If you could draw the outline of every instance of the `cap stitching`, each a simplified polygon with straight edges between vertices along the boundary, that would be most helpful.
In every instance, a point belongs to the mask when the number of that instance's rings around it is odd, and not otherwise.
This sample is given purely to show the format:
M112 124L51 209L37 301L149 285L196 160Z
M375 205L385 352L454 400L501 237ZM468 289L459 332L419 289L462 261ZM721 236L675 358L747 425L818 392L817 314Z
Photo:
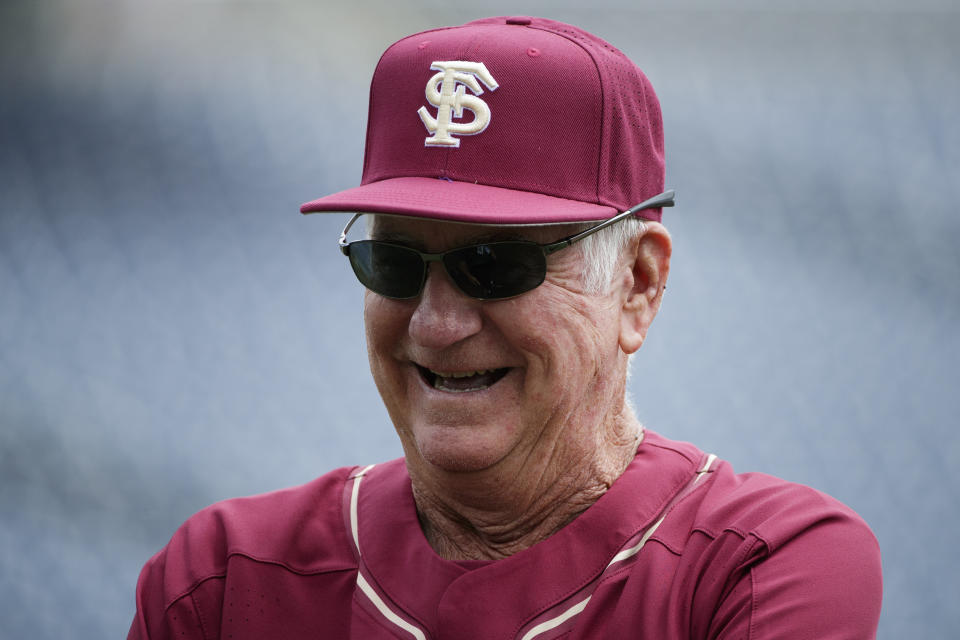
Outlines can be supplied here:
M597 45L582 35L570 29L552 29L545 27L538 27L545 31L549 31L567 39L580 47L588 56L596 69L600 91L600 111L599 118L601 130L598 144L599 148L596 160L596 171L595 200L598 204L603 202L601 191L601 166L604 153L604 143L607 125L604 115L606 111L606 88L603 81L603 74L595 57L587 45Z

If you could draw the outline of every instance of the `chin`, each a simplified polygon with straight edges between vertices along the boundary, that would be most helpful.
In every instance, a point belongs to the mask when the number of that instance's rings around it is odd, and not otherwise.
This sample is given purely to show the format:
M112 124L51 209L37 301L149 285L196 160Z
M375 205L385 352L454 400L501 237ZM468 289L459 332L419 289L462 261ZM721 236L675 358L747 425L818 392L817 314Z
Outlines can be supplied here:
M444 471L461 473L482 471L493 466L503 459L510 448L504 443L484 442L485 438L479 437L469 429L456 428L452 429L441 429L423 437L416 437L416 451L419 457L430 466Z

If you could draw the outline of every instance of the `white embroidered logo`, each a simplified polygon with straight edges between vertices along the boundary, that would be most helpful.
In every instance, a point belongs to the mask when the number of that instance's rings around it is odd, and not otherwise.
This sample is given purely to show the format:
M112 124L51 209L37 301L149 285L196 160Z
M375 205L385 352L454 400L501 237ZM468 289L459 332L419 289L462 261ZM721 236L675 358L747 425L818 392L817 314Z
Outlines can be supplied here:
M493 92L499 86L483 63L459 61L434 61L430 68L439 71L429 79L426 88L426 97L429 103L438 108L436 119L432 117L424 106L419 107L418 113L426 128L432 135L425 139L425 146L459 147L461 141L452 135L474 135L484 131L489 124L491 116L489 106L478 96L484 92L481 83ZM453 122L452 118L462 118L464 108L473 112L473 119L468 122ZM466 94L465 88L470 88L474 95Z

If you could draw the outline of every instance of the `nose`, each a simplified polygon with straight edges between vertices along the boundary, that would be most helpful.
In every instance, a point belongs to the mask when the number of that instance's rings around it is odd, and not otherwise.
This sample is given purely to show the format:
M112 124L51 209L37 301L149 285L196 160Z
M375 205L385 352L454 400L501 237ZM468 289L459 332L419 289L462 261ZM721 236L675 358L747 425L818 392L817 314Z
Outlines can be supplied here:
M440 263L432 263L423 289L409 323L408 331L410 336L418 345L432 349L442 349L450 346L479 332L482 328L481 301L468 297L455 286Z

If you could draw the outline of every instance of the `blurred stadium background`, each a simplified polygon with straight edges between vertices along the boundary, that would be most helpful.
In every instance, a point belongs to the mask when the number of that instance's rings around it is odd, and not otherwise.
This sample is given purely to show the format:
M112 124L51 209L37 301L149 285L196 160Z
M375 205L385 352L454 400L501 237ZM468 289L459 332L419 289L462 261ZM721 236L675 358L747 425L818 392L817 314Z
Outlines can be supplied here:
M850 504L872 525L883 550L886 592L879 637L953 637L959 625L960 434L958 381L960 298L960 8L950 0L694 1L501 1L331 2L77 2L2 2L0 18L0 638L123 638L134 610L134 586L140 567L190 514L213 501L304 482L334 467L394 458L400 451L368 374L361 325L361 291L334 245L346 215L300 217L299 203L359 181L369 78L383 48L407 33L490 15L543 15L577 24L611 41L642 67L657 88L665 114L669 185L678 191L678 208L665 212L676 246L669 293L631 379L640 416L650 428L717 453L742 470L761 470L815 486Z

